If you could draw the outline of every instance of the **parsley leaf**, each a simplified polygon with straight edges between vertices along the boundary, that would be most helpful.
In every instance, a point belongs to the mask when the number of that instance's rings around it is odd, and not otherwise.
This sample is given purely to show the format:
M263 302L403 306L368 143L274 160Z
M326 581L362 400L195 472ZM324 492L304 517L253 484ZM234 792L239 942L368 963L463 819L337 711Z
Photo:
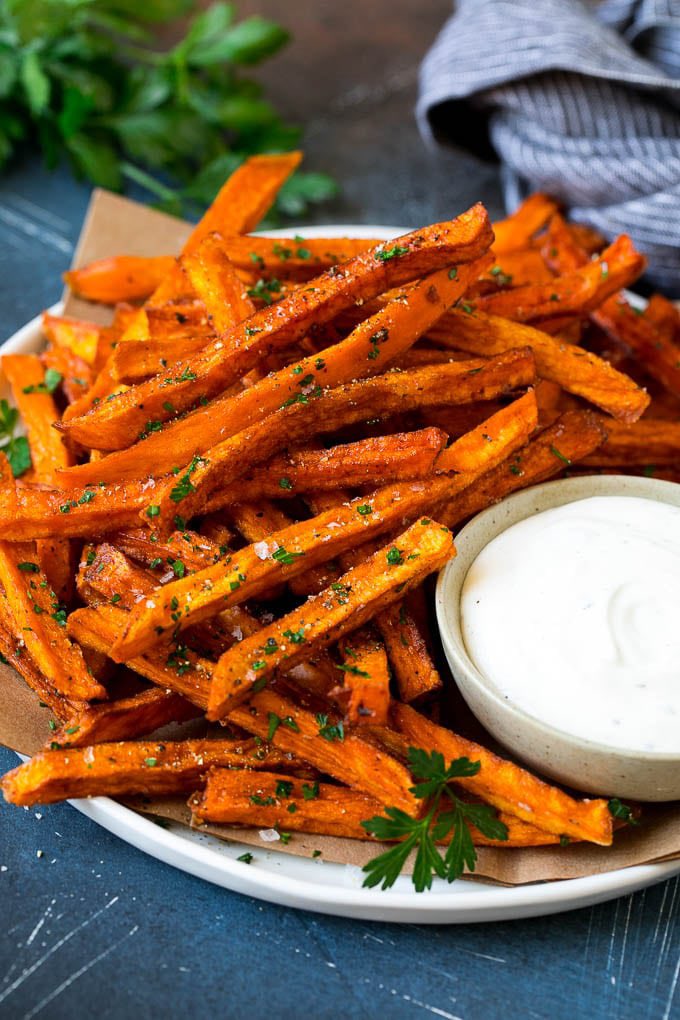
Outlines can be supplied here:
M7 400L0 399L0 440L4 439L8 440L0 448L6 455L14 477L18 477L25 473L32 465L28 441L25 436L15 436L15 431L18 421L18 410L10 406Z

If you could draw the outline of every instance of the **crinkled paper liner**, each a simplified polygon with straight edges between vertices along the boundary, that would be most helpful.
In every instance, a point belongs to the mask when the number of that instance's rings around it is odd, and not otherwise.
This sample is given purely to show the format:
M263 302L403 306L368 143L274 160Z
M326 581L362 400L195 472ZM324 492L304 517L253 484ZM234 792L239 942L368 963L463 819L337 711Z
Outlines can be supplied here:
M479 848L475 877L507 885L583 877L632 866L680 858L680 803L645 807L643 825L617 833L614 847L606 848L586 844L557 847L510 849ZM177 253L191 228L184 222L107 192L95 191L83 226L74 261L74 266L119 253L140 255ZM40 707L37 698L12 669L0 665L0 742L20 753L30 755L45 747L49 737L49 710ZM314 850L321 850L323 860L360 867L383 849L382 844L294 833L288 845L264 843L257 831L226 826L205 825L199 830L222 839L236 841L253 847L310 858ZM189 825L191 817L184 798L134 798L124 801L128 806L144 815ZM65 310L67 314L93 319L103 323L110 321L110 310L67 296Z

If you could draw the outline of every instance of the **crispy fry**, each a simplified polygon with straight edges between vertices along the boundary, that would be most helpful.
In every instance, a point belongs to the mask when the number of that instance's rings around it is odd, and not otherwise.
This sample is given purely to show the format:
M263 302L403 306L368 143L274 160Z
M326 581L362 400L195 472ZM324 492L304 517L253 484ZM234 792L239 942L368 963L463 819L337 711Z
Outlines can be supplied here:
M677 342L680 329L680 313L677 306L671 301L660 294L656 293L651 295L642 316L651 322L667 341Z
M212 769L208 775L206 786L190 798L189 805L192 810L192 824L214 823L243 825L337 836L365 840L371 839L361 822L381 813L383 808L379 801L363 793L323 782L312 784L290 775L265 772L252 773L245 770ZM501 812L498 819L508 827L508 839L501 842L488 839L471 826L474 845L511 847L548 845L559 843L560 837L543 831L510 815Z
M209 773L205 789L194 794L189 801L192 812L192 824L199 825L205 822L238 824L364 839L370 838L359 823L382 811L382 806L375 798L361 792L325 783L306 783L290 775L264 772L253 775L242 775L234 782L235 772L217 768Z
M500 410L484 421L476 428L465 434L440 454L435 466L437 471L469 471L478 468L483 458L490 468L495 461L504 459L509 445L514 445L529 437L538 424L538 410L534 391L529 391L507 407Z
M212 767L249 768L267 767L266 756L253 742L208 739L198 740L151 742L122 742L95 744L86 747L43 751L5 775L2 781L3 795L8 802L28 806L38 803L53 803L61 800L99 795L118 796L133 793L152 795L175 793L191 790Z
M4 591L0 591L0 650L6 661L10 665L20 674L27 684L38 696L41 702L47 705L57 719L64 720L74 712L83 710L88 704L81 700L67 697L56 689L36 665L26 647L24 638L16 636L19 631Z
M581 348L561 342L536 328L477 311L470 314L453 309L430 333L440 343L450 347L458 347L472 354L493 355L521 346L529 346L534 354L538 374L544 379L556 382L568 392L584 398L619 419L631 422L637 420L649 404L649 395L627 376L613 368L607 361Z
M72 459L53 426L59 416L54 400L46 385L44 368L37 355L7 355L2 358L2 369L10 384L15 403L27 428L31 457L37 480L48 481L55 469L67 467L72 463ZM38 561L51 586L62 601L71 598L73 569L72 554L68 541L54 539L47 541L39 541L37 548Z
M627 235L622 235L595 259L547 284L531 285L503 291L477 299L475 305L481 311L521 321L530 321L574 311L586 312L595 308L622 288L634 282L644 270L647 261L635 249Z
M5 538L10 542L52 538L95 537L116 529L134 527L139 523L138 514L148 498L144 483L129 482L122 485L66 490L27 485L17 487L15 508L0 506L0 527Z
M649 418L645 418L631 426L616 422L609 422L605 424L607 439L597 450L585 457L581 464L590 467L630 467L634 465L676 466L680 465L680 422Z
M596 415L588 411L571 410L563 413L553 425L543 431L524 448L480 478L475 485L462 490L436 509L437 516L448 526L453 527L518 489L543 481L562 471L571 463L579 462L602 444L606 437L605 428Z
M35 664L50 681L56 690L70 698L83 699L106 698L106 690L90 676L80 649L67 638L58 602L36 562L35 547L31 544L2 542L0 544L0 580L4 586L11 612L17 627Z
M136 301L145 299L153 293L167 275L174 261L174 256L141 257L126 255L118 255L94 261L80 268L64 273L64 281L76 295L87 300L112 305L122 301Z
M376 624L386 644L391 665L394 672L401 700L407 703L416 703L431 697L443 688L443 681L432 659L422 632L406 605L398 603L382 611L376 619Z
M531 284L547 283L553 277L539 251L534 248L527 247L503 252L498 259L482 279L491 283L496 287L503 286L521 286ZM496 252L496 243L492 248Z
M130 340L118 346L112 354L109 368L113 378L126 384L132 384L145 380L161 371L164 363L169 364L176 360L193 357L201 351L212 338L212 334L178 336L160 339Z
M207 347L204 353L188 362L177 364L169 376L160 375L93 409L80 419L72 418L63 424L73 439L89 447L111 450L128 446L137 436L149 419L165 421L173 414L163 406L170 403L176 412L184 411L200 397L210 397L222 391L256 364L261 357L302 338L313 323L324 324L349 305L360 299L367 300L386 289L451 264L473 261L484 253L490 241L490 226L483 207L477 206L450 223L440 224L404 236L391 245L386 243L345 263L342 268L316 278L314 287L295 292L272 307L263 309Z
M495 238L493 246L494 254L499 255L508 252L526 248L533 237L557 210L557 203L546 194L536 193L527 198L516 211L505 219L494 222L493 227Z
M433 723L408 706L393 702L391 715L394 726L412 746L440 751L448 762L462 756L482 764L477 776L456 780L457 784L499 809L555 835L564 835L606 846L612 843L612 818L606 800L576 800L557 788L546 783L520 767L494 754L483 747Z
M95 705L89 705L75 713L69 713L64 719L63 726L50 736L50 742L63 747L80 747L114 741L129 740L146 735L173 722L181 722L198 717L202 714L201 710L180 695L158 687L154 687L125 698Z
M354 630L397 599L401 591L412 587L445 562L454 552L450 533L437 524L420 522L399 536L394 545L381 549L365 562L349 571L327 590L310 598L306 604L225 652L214 670L210 691L208 719L218 720L246 698L255 683L262 684L283 664L290 666L309 657L318 647L324 647L345 633Z
M342 670L343 684L336 699L343 705L348 725L386 725L390 699L390 684L389 667L384 646L372 628L362 628L342 643L343 662L336 668Z
M211 205L193 231L183 250L183 254L190 253L198 247L204 238L216 231L223 234L234 234L247 233L255 228L272 204L277 193L282 185L298 166L302 158L302 152L295 151L281 154L253 156L247 159L228 179Z
M413 784L408 770L393 757L355 733L347 733L338 728L339 719L332 714L314 714L300 707L274 690L267 689L253 695L247 705L239 706L230 712L229 721L273 744L274 748L293 755L354 789L374 797L382 804L393 805L407 811L414 811L415 799L409 788Z
M449 470L440 466L440 455L446 442L446 435L441 429L427 428L418 431L373 437L353 443L339 445L326 450L300 450L274 459L239 481L237 494L239 502L256 502L263 499L292 498L302 493L332 490L376 482L385 483L405 479L427 477L434 469Z
M59 416L53 397L46 387L44 369L38 356L30 355L6 355L2 357L2 371L10 384L15 403L27 428L33 466L40 478L47 479L56 468L68 466L71 462L68 452L53 426Z
M68 347L60 347L55 345L43 352L40 356L41 362L45 368L58 372L62 377L61 385L66 399L70 404L82 397L87 391L91 385L93 376L91 367Z
M219 237L209 234L202 242L183 257L182 264L195 291L205 305L209 315L213 331L220 333L227 331L254 313L255 306L248 296L245 286L236 274L234 267L222 250Z
M273 239L264 237L225 236L223 231L219 242L221 249L235 267L244 271L285 279L306 280L330 268L372 248L380 243L379 239L369 238L309 238L295 237Z
M95 323L70 317L55 315L46 311L42 314L42 329L47 339L58 347L66 347L88 364L92 365L94 361L98 342L103 328Z

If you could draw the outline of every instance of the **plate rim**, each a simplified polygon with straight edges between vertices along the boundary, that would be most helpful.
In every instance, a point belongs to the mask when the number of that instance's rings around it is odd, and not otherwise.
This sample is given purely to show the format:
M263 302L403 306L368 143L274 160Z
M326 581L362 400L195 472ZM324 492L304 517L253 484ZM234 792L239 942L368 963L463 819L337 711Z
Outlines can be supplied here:
M507 886L475 881L454 884L456 891L442 881L428 893L420 894L409 886L408 891L355 888L318 881L319 862L290 856L263 847L263 853L274 854L282 869L281 874L246 864L158 825L153 820L105 796L67 801L78 811L119 838L152 857L220 887L272 903L320 913L371 921L427 924L486 922L533 917L576 909L625 895L680 874L680 860L638 865L571 879ZM295 232L308 237L337 236L361 237L370 234L387 240L406 232L409 228L370 224L321 224L307 227L293 225L280 229L257 232L260 236L283 237ZM41 314L17 329L2 345L1 353L39 350ZM285 862L293 859L310 873L302 879L286 874ZM227 843L237 850L253 850L248 844ZM48 310L58 314L63 302L57 302ZM324 866L351 867L324 861Z

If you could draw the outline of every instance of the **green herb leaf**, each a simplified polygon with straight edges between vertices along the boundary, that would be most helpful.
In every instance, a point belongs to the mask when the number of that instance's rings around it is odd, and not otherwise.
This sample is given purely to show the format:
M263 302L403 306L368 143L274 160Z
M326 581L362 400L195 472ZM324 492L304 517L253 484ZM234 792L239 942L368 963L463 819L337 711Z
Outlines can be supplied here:
M508 838L507 828L497 817L494 809L487 805L471 804L460 800L453 792L449 784L452 779L474 775L479 771L480 763L471 761L465 757L451 761L447 767L443 754L436 751L429 752L413 747L408 750L409 765L414 776L423 781L410 788L415 796L426 801L427 811L422 817L414 817L395 807L386 807L384 816L376 816L361 823L366 830L380 840L399 840L396 846L370 861L363 869L367 875L363 886L389 888L398 878L411 851L417 850L412 879L415 889L419 892L430 889L435 876L452 882L467 870L474 871L477 858L469 825L475 825L485 836L502 841ZM451 803L451 809L443 812L438 809L443 796ZM437 844L448 837L450 842L443 857Z

